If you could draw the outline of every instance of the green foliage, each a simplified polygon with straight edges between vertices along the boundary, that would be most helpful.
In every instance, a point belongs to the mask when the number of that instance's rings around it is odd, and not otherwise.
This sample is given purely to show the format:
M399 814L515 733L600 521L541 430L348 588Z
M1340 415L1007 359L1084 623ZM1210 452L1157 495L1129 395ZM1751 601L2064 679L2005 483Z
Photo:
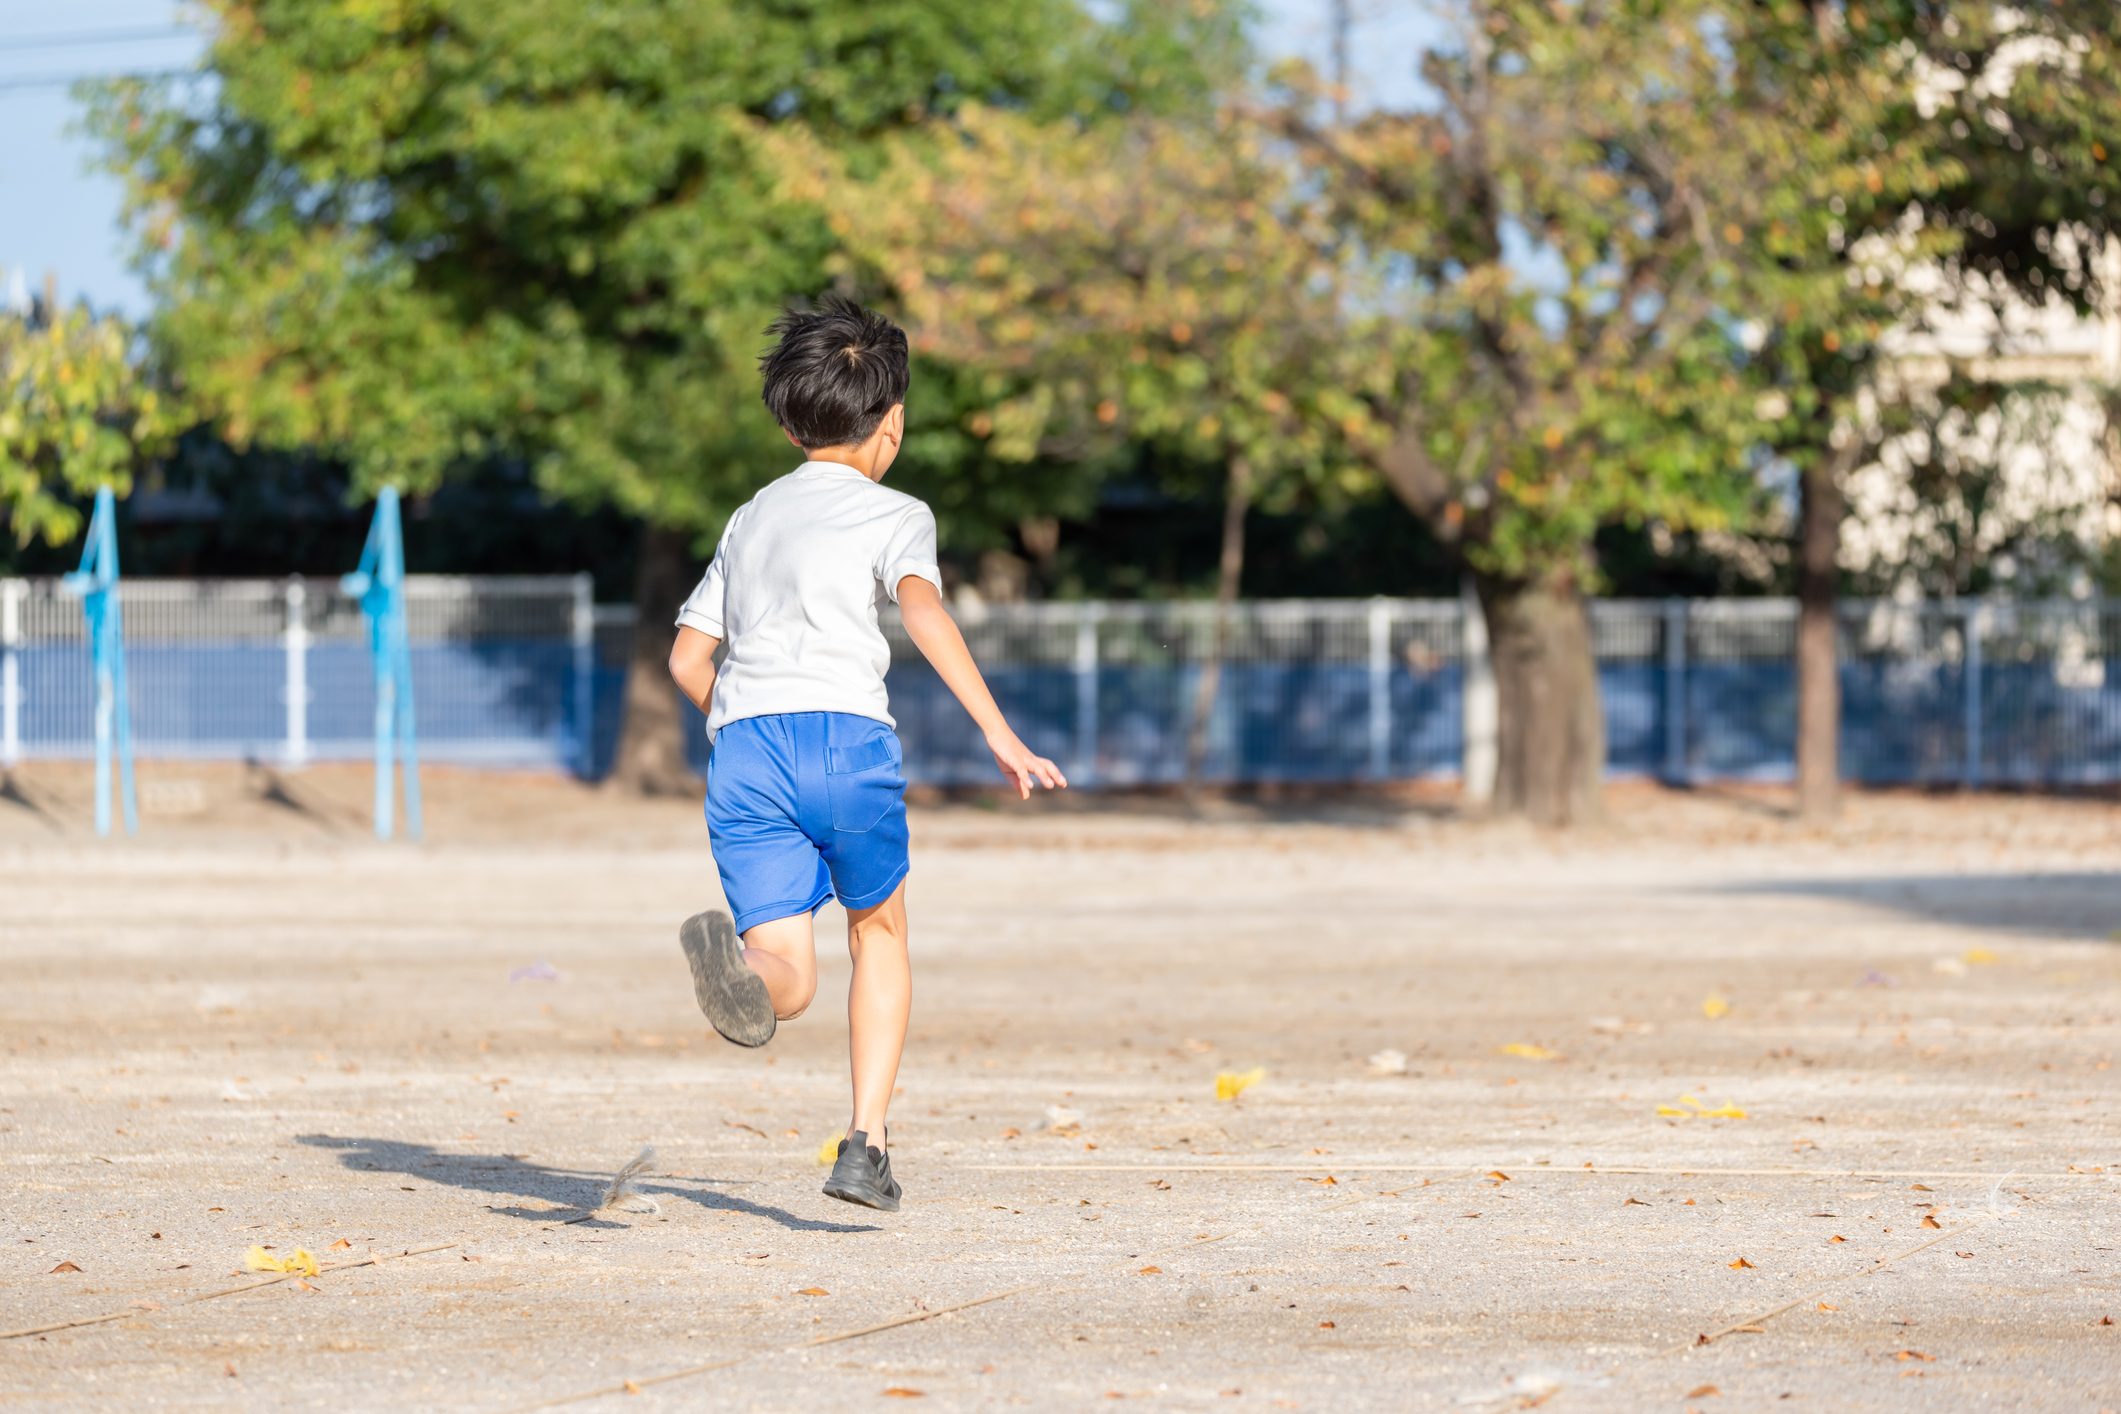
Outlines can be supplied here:
M1114 32L1067 0L855 0L792 6L761 0L212 0L214 87L128 81L103 88L92 122L131 184L133 214L161 311L153 329L199 403L235 441L309 446L350 460L360 487L430 488L456 461L498 444L538 453L547 490L706 534L788 455L757 400L752 363L773 310L822 286L834 238L816 210L782 198L756 159L753 124L798 119L856 164L878 137L974 98L1053 116L1182 105L1212 84L1235 30L1225 9L1138 4Z
M82 516L65 498L88 495L108 483L119 496L128 493L137 456L158 446L171 432L168 402L154 390L133 357L131 332L116 318L96 319L79 307L55 312L38 324L16 315L0 315L0 503L19 546L39 536L55 547L78 533Z

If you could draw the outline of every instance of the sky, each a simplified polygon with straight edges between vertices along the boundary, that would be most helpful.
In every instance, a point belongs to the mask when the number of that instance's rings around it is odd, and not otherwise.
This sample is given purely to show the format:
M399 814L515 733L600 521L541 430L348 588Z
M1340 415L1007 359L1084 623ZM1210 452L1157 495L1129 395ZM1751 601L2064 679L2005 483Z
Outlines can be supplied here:
M90 170L95 154L90 142L67 131L80 115L66 82L84 76L187 68L204 48L197 31L182 24L187 7L161 0L0 0L0 300L16 273L34 290L52 273L65 303L85 297L94 308L139 316L147 312L148 294L127 265L124 237L118 225L123 190L116 178ZM1351 88L1359 105L1409 103L1419 88L1412 69L1423 37L1435 32L1435 20L1418 0L1351 0ZM1330 0L1261 0L1260 48L1270 57L1302 55L1327 68Z

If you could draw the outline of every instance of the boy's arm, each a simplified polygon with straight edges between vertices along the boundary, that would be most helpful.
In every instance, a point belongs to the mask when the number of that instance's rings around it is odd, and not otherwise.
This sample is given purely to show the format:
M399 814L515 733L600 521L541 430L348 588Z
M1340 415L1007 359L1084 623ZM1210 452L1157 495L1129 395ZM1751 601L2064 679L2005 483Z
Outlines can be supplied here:
M980 728L1001 771L1018 785L1021 797L1028 799L1033 781L1051 788L1065 788L1066 780L1054 763L1030 752L1007 724L988 689L954 621L945 610L936 587L922 576L910 575L900 579L897 589L903 627Z
M670 674L686 697L704 713L708 713L717 675L713 657L720 646L720 639L688 626L680 626L669 660Z

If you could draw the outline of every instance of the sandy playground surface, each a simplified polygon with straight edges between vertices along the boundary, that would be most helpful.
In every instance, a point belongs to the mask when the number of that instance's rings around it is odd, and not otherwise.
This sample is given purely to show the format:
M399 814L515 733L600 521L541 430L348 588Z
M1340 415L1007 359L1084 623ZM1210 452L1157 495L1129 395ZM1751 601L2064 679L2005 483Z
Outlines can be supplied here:
M823 1199L815 1155L844 1119L844 953L829 909L820 1002L762 1053L740 1052L704 1032L674 940L679 920L720 897L694 808L625 802L557 780L429 772L427 844L379 846L365 834L363 771L269 772L146 764L139 840L97 842L80 767L25 768L0 803L0 1328L119 1318L0 1340L0 1402L18 1409L973 1409L1652 1410L2121 1409L2121 1145L2112 1066L2121 1004L2121 807L2103 801L1873 794L1824 834L1790 825L1774 792L1682 794L1620 786L1610 827L1561 837L1461 818L1440 795L1218 805L1193 818L1169 802L1077 800L1069 810L944 803L915 811L916 1013L892 1135L906 1208L880 1215ZM278 1262L306 1249L325 1270L239 1293L248 1248ZM639 1199L591 1213L615 1171L648 1144L658 1155ZM1264 1076L1218 1101L1218 1073Z

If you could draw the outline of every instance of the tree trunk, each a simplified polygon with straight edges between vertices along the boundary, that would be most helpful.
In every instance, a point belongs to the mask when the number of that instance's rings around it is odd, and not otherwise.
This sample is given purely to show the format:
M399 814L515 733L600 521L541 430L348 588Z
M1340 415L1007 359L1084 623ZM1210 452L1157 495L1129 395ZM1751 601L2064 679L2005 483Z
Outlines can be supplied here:
M646 797L699 795L704 786L685 760L686 733L698 728L697 715L680 700L670 676L669 657L676 638L675 613L694 584L689 534L648 525L642 536L635 591L636 619L625 684L622 724L613 767L605 787Z
M1208 746L1208 731L1219 690L1223 660L1227 652L1232 608L1239 594L1244 557L1244 529L1252 488L1251 467L1244 457L1233 457L1229 464L1216 597L1217 611L1212 653L1200 672L1187 741L1186 786L1189 796L1198 792Z
M1837 632L1838 560L1843 504L1836 456L1823 456L1802 473L1797 656L1798 716L1797 739L1797 811L1802 822L1823 825L1838 814L1838 760L1840 705Z
M1606 752L1605 731L1588 620L1582 594L1571 584L1515 584L1483 580L1478 587L1488 629L1499 711L1495 807L1498 812L1520 814L1545 827L1595 823L1603 819L1603 776Z

